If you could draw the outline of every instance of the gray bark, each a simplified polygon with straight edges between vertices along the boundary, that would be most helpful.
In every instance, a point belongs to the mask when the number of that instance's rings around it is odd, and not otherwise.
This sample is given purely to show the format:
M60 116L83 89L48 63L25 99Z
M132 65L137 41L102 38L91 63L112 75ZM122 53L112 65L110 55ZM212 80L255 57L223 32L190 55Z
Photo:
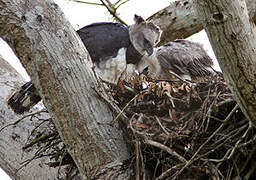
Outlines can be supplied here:
M255 25L253 21L249 21L248 13L245 1L241 0L226 1L224 0L195 0L198 16L201 17L201 20L205 28L216 55L225 78L240 107L248 119L256 125L256 98L255 94L256 90L256 48L256 36Z
M125 160L129 158L129 149L125 143L123 137L123 133L118 126L112 127L107 124L113 119L112 113L107 105L101 101L94 89L100 89L101 85L97 82L91 69L91 63L88 59L88 55L85 49L73 30L63 16L57 5L51 1L30 0L26 1L16 0L0 0L0 36L7 41L17 55L32 78L40 92L46 105L50 112L64 141L69 147L69 151L78 166L81 173L86 176L94 176L104 167L118 167ZM162 39L162 44L177 38L184 38L199 31L203 28L201 21L199 21L192 4L192 0L182 0L173 4L149 18L152 21L160 26L164 32ZM235 71L242 77L239 81L251 80L241 74L247 70L253 74L250 64L254 64L250 57L250 61L243 61L242 65L239 61L234 61L236 66L245 65L245 69L241 71ZM252 0L248 0L249 14L252 20L256 20L256 3ZM23 177L19 174L15 174L16 166L12 167L7 160L4 169L14 178ZM215 53L222 57L220 53L224 53L226 47L234 50L228 52L233 55L238 45L231 42L232 46L225 46L226 41L223 41L222 47L224 52L216 50ZM243 92L251 93L252 85L250 82L248 88L243 88ZM240 34L247 37L241 41L248 42L252 45L251 39L245 34ZM213 38L213 34L215 35L216 40L212 40L212 44L217 44L217 36L209 31L209 36ZM216 24L222 24L222 34L225 28L229 28L234 26L224 26L225 22ZM130 176L131 171L125 171L122 178ZM228 75L228 69L226 75L233 79L239 76L234 74ZM249 48L243 44L239 40L238 46ZM222 67L225 72L226 65L224 61ZM204 21L203 24L211 26ZM1 153L6 151L2 148ZM239 87L235 86L234 91ZM226 59L227 53L225 57L220 59ZM252 52L245 51L247 54ZM246 15L244 11L242 13Z
M0 35L10 46L21 61L39 91L45 105L54 121L60 135L66 145L80 172L83 177L96 177L104 168L115 171L122 165L123 161L128 159L130 154L129 149L123 137L123 132L117 122L113 127L109 124L113 118L113 114L109 107L98 95L97 91L102 92L101 83L97 82L92 69L92 64L85 48L76 33L67 21L58 6L51 0L0 0ZM129 178L131 171L118 172L115 178Z
M23 151L22 149L27 141L28 137L30 133L36 126L36 122L30 121L30 117L27 117L19 123L15 125L9 126L4 129L0 131L0 165L3 170L13 179L40 179L43 177L46 179L53 179L57 177L57 170L53 168L48 167L45 163L51 161L47 158L45 158L34 160L26 166L22 167L24 161L33 157L36 150L30 151ZM13 113L13 111L7 107L6 101L9 95L19 87L24 81L20 75L5 61L0 57L0 117L0 129L19 120L23 116L19 116ZM48 118L47 114L43 113L45 114L38 115L39 118L44 119ZM35 107L33 110L36 111Z
M160 44L161 45L167 42L172 41L176 39L179 39L186 38L202 30L203 26L200 20L193 5L193 0L180 0L173 3L172 3L167 7L161 10L150 17L147 19L149 20L160 27L163 31ZM247 2L249 16L251 20L256 21L256 1L254 0L246 0L246 4Z

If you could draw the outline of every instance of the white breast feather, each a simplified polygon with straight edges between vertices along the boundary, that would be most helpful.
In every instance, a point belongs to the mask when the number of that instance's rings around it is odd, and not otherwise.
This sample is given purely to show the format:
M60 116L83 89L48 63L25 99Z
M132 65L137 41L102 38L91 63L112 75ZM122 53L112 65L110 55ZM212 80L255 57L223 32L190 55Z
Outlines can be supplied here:
M121 75L124 71L126 68L126 48L121 48L118 52L116 57L113 57L105 61L100 62L98 66L96 66L95 70L98 75L102 80L116 85Z

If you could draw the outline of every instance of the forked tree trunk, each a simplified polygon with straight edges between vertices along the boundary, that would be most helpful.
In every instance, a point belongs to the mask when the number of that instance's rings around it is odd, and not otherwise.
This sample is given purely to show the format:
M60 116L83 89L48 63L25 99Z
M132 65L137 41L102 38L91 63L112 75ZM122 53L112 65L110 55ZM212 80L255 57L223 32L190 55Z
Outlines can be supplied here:
M122 130L117 123L113 125L109 124L113 119L113 114L108 105L99 96L97 92L101 93L101 84L97 82L92 69L92 64L89 60L89 56L83 44L76 33L59 8L52 0L0 0L0 35L10 46L19 58L38 89L45 105L54 121L60 135L67 147L83 178L91 178L100 176L103 171L114 174L117 179L127 178L131 177L132 171L126 169L115 174L118 169L122 168L123 162L129 158L129 149L124 139L124 135Z
M218 60L226 80L240 107L248 119L256 126L256 50L256 31L254 22L249 20L246 4L244 0L234 0L230 1L226 0L195 0L195 3L198 15L203 23Z
M49 110L65 143L69 146L69 150L79 168L80 172L85 176L93 176L104 167L109 170L112 167L121 167L122 161L129 158L129 149L123 138L123 133L118 126L112 127L107 123L113 119L110 109L105 103L101 101L94 89L100 89L100 85L96 81L91 69L91 64L88 60L88 55L84 47L69 24L66 20L56 4L49 0L45 1L41 0L0 0L0 36L4 38L15 52L34 81L42 96L45 104ZM243 72L248 72L253 71L247 62L254 64L252 57L245 54L241 55L242 51L234 51L239 46L247 49L249 46L244 46L243 42L249 43L250 47L254 46L254 37L250 38L241 27L241 34L235 38L242 38L242 41L228 42L233 45L223 46L228 44L225 40L221 39L221 43L217 44L218 36L214 32L218 31L222 37L224 32L231 32L230 30L224 31L224 28L234 28L229 20L220 23L216 23L212 26L206 23L207 17L203 23L207 27L209 36L212 38L212 44L215 44L216 52L219 59L223 72L227 71L226 76L231 79L230 84L237 83L233 81L237 77L247 80L247 73L243 77ZM164 32L162 40L162 43L178 38L184 38L201 30L203 27L198 19L192 5L192 0L181 0L179 3L173 4L149 18L161 27ZM10 166L9 162L1 159L0 165L14 178L23 179L23 175L32 170L19 171L23 174L15 174L15 170L20 166ZM251 19L255 20L255 0L248 0L249 12ZM211 6L203 7L199 5L199 8L209 8L206 11L200 10L200 16L204 17L208 14L213 14L217 11L210 11L213 7ZM127 170L120 174L119 178L130 177L132 171ZM231 57L230 62L236 62L230 66L235 69L228 68L227 56L226 52L231 53ZM249 57L250 61L243 61L237 60L238 55L240 57ZM7 143L9 135L0 135L4 143ZM4 145L0 145L0 153L5 155L6 149ZM250 81L244 81L249 83L248 91L253 90L252 86ZM11 116L7 115L6 120L3 117L3 122L11 119L13 115ZM241 17L237 14L232 14L232 18L238 16L239 23ZM196 0L202 3L212 1ZM52 171L46 171L51 177ZM248 26L248 19L241 19L245 21ZM219 3L221 11L224 6ZM244 51L251 55L252 51ZM234 91L240 87L234 86ZM3 91L9 91L7 86ZM247 30L251 31L249 27L245 26ZM246 116L251 117L248 111ZM246 16L246 11L241 12ZM231 48L227 51L223 51L227 48ZM252 111L256 112L251 105ZM247 102L252 102L253 98ZM12 156L15 160L17 156ZM15 150L8 149L10 152ZM5 83L4 79L0 81ZM242 87L246 87L243 83ZM2 163L6 163L5 167Z

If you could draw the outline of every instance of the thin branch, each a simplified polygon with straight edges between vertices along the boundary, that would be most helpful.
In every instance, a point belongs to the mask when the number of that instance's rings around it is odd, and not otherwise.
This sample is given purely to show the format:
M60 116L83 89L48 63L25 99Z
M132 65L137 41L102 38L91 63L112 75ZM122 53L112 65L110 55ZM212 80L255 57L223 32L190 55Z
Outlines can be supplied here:
M177 176L186 168L190 165L193 160L204 146L220 131L224 126L226 123L231 117L239 107L237 103L236 105L228 115L225 119L223 123L209 138L200 146L196 152L192 157L180 171L175 174L173 174L175 175L171 178L176 179Z
M156 115L155 118L162 129L166 134L167 135L169 136L170 133L164 128L160 121L160 120Z
M235 145L232 149L232 150L229 156L228 155L228 159L230 159L234 153L241 141L245 139L245 138L248 134L252 127L252 125L251 127L249 123L249 126L241 138L237 141Z
M48 111L44 109L33 113L32 113L25 115L24 116L13 123L8 124L0 129L0 132L6 128L10 126L16 125L23 120L28 117L33 116L40 113L48 113Z
M131 0L127 0L123 2L118 5L117 4L119 3L115 3L116 9L117 9L121 6Z
M84 1L78 0L71 0L78 3L88 4L89 5L103 6L105 6L103 4L91 2Z
M38 143L50 138L51 137L58 135L58 133L56 132L54 132L43 136L39 136L41 137L35 139L28 144L23 147L22 149L25 150L30 147L37 143Z
M117 8L113 7L111 3L109 4L105 3L104 0L99 0L102 2L103 6L105 6L110 14L114 17L116 21L120 22L120 23L125 25L128 26L128 24L119 17L116 12Z
M189 85L190 86L193 84L188 80L186 80L181 77L177 74L171 71L169 71L170 74L174 76L181 81Z
M157 147L167 152L178 159L180 161L184 163L188 163L186 159L181 156L176 152L168 147L162 144L148 139L144 139L144 142L147 144L151 145L155 147Z
M135 144L136 154L136 180L140 180L140 153L139 148L140 150L140 144L139 140L136 140L136 146Z
M123 114L125 109L129 106L131 102L135 100L140 94L140 93L136 95L125 105L125 106L121 111L116 117L115 119L111 121L111 125L112 123L113 125L120 116L121 115Z
M171 174L174 169L178 169L182 167L182 165L183 167L185 163L181 163L181 164L176 165L170 168L164 172L157 178L155 179L158 180L162 180L166 179L170 174L171 176Z

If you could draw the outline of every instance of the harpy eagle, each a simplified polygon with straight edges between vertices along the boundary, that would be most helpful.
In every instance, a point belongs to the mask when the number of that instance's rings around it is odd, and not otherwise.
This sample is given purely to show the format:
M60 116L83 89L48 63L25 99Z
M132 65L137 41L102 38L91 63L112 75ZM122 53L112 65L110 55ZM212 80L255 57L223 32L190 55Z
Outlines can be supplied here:
M110 83L116 84L123 73L126 69L127 64L138 64L142 58L152 55L154 46L159 41L161 32L159 28L152 23L145 21L142 17L135 15L134 17L135 23L129 27L123 25L118 23L105 22L101 23L95 23L84 27L78 30L77 32L89 53L95 68L96 72L101 79ZM41 100L41 98L38 93L31 80L23 85L20 90L14 93L8 101L8 105L18 114L21 114L27 111Z
M78 30L77 32L84 44L88 51L95 66L95 70L101 79L110 83L117 84L119 79L122 74L126 69L126 64L136 64L145 56L147 57L152 55L153 51L154 45L158 43L160 38L161 32L159 28L152 23L146 21L140 16L135 15L134 18L135 23L129 27L123 25L118 23L95 23L84 27Z
M203 48L201 44L197 43L188 40L180 39L176 40L168 43L162 46L155 48L153 54L150 56L144 56L140 62L136 66L137 72L143 72L147 67L147 76L157 79L168 79L172 77L172 72L180 76L182 79L191 81L196 78L210 75L215 73L212 67L213 65L213 60L209 57L207 53Z

